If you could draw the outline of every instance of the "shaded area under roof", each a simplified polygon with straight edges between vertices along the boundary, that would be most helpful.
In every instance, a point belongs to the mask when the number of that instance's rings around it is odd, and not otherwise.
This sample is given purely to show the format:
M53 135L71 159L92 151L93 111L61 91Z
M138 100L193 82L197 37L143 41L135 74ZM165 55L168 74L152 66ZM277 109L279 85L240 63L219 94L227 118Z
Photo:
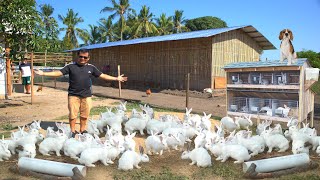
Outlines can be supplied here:
M113 42L102 43L98 44L94 44L77 48L70 50L67 51L69 52L76 51L82 48L91 49L103 48L107 47L120 46L136 44L149 43L158 42L169 41L180 40L198 38L204 38L212 36L231 31L239 29L241 29L252 38L256 41L259 46L264 50L276 49L274 45L252 26L251 25L248 25L244 26L239 26L223 28L220 28L204 30L188 32L173 34L169 35L157 36L143 38L139 38L130 40L126 40Z
M266 61L248 62L244 62L232 63L227 65L222 68L225 69L229 69L244 68L248 68L265 67L273 67L288 66L287 64L287 62L289 61L285 60L282 62L274 60L272 61ZM289 66L303 66L304 63L309 61L305 58L299 58L301 59L296 59L297 62L290 65Z

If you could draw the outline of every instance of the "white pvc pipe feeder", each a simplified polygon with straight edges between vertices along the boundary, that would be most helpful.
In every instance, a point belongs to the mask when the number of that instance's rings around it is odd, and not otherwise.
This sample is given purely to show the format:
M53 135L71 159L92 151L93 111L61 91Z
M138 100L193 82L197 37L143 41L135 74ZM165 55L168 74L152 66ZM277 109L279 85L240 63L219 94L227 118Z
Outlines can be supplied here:
M305 153L300 153L302 154L296 154L285 156L278 157L266 159L263 159L255 161L244 162L243 165L243 172L246 172L252 163L256 164L256 168L255 171L259 173L270 172L275 171L292 168L298 166L304 165L309 163L310 162L309 155Z
M81 165L71 164L58 162L45 160L33 158L21 157L18 162L18 167L21 168L28 170L45 174L47 174L59 176L72 177L74 174L72 170L76 166L84 177L86 176L86 167Z

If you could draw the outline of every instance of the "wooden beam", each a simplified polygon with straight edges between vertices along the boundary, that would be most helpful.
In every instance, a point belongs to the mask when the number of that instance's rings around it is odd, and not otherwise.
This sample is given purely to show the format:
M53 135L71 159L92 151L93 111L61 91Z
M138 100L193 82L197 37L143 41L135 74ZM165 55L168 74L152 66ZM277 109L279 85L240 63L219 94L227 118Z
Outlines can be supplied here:
M7 96L11 96L12 94L12 88L11 73L11 67L10 52L11 49L10 49L8 44L6 42L5 48L6 64L6 77L7 83L6 81Z
M239 112L234 112L228 111L227 114L229 115L236 116L251 115L251 118L257 119L258 118L266 120L277 121L284 122L288 122L289 119L287 118L280 117L270 116L258 114L243 113Z
M298 66L282 66L276 67L272 66L274 67L257 67L243 68L245 67L241 68L230 68L224 70L227 72L243 72L260 71L289 71L300 70L300 67Z
M290 89L299 90L299 85L262 85L258 84L260 85L250 84L227 84L227 87L230 88L245 88L262 89Z

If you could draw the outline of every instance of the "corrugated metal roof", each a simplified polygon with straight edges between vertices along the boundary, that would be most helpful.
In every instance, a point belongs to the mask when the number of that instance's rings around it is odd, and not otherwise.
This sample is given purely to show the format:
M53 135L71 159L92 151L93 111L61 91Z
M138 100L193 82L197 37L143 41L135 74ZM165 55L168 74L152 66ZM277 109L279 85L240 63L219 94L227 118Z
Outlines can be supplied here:
M119 41L96 44L85 46L67 51L76 51L82 48L91 49L103 48L107 47L120 46L136 44L148 43L157 42L170 41L188 39L199 38L203 38L212 36L230 31L234 30L241 29L245 32L251 37L260 45L263 50L274 49L276 49L273 44L269 41L259 32L252 26L248 25L250 26L237 26L233 27L221 28L205 30L196 31L180 33L168 35L158 36L128 40Z
M282 62L274 60L272 61L266 61L248 62L244 62L232 63L227 65L223 67L223 69L240 68L244 68L261 67L271 67L284 66L288 66L287 63L289 61L285 60ZM297 63L295 63L289 66L302 66L306 61L308 64L308 60L305 58L299 58L301 59L297 59Z

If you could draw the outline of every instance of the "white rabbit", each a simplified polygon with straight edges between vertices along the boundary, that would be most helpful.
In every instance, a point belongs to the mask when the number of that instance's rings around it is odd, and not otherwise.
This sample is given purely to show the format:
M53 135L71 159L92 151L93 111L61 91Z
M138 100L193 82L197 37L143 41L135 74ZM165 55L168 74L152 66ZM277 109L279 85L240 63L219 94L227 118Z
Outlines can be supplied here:
M57 137L56 133L54 132L54 128L49 126L50 127L47 127L45 138L52 137Z
M159 153L161 156L163 153L163 152L167 147L168 146L166 141L167 139L168 138L164 135L161 135L153 134L153 132L151 132L151 136L148 136L146 140L145 139L146 151L148 155L152 155L152 153Z
M252 152L250 155L252 157L256 155L260 152L263 152L264 148L264 146L262 147L260 143L256 142L254 139L248 138L248 139L244 137L246 134L246 132L242 130L243 131L240 131L236 134L237 140L240 145L242 145Z
M154 112L153 108L150 107L146 104L145 103L143 107L140 103L139 107L140 105L141 110L146 112L146 114L148 114L150 118L154 118Z
M235 123L239 126L237 127L243 128L241 127L248 129L246 130L250 130L249 127L250 126L254 125L253 124L253 122L251 120L251 115L248 116L250 117L245 116L241 117L235 117Z
M227 117L223 117L220 121L220 123L223 129L230 133L230 132L234 132L233 131L240 128L235 122L234 124L234 120L230 117L226 116Z
M263 121L263 122L258 124L257 126L256 133L257 135L261 135L261 134L264 130L265 128L270 126L272 123L271 119L270 121L265 120L267 121Z
M205 147L207 149L216 157L217 157L221 156L222 152L222 148L220 144L214 144L214 140L210 140L212 141L207 141Z
M119 153L123 153L125 150L124 146L117 141L115 140L114 140L109 143L111 143L111 147L109 148L108 149L108 156L107 154L109 161L107 162L113 164L113 160L114 160L121 154Z
M202 147L198 147L200 148L196 148L191 151L188 150L183 152L181 156L181 159L190 159L192 162L188 165L192 165L196 164L199 167L208 167L212 166L211 157L208 152L207 150Z
M127 101L123 102L119 102L121 103L116 107L117 109L118 110L125 111L123 112L127 111L126 104L127 106Z
M195 139L194 140L195 148L204 147L206 143L206 135L202 130L201 132L197 132L197 135Z
M131 133L136 130L139 130L140 134L143 135L144 135L143 129L144 130L150 118L149 115L145 114L141 114L142 118L132 118L128 120L125 124L125 131L129 131Z
M30 128L33 129L41 130L42 129L40 125L41 124L41 120L36 121L35 119L30 125Z
M210 119L212 114L207 115L205 114L207 113L203 112L204 115L201 119L201 124L202 128L206 129L207 130L211 130L211 123Z
M129 133L131 132L127 131L127 134L124 138L124 146L126 150L135 150L136 143L133 138L135 137L136 133L137 132L135 132L131 134Z
M56 133L55 131L56 137L50 137L45 139L40 143L39 148L39 152L43 155L45 155L50 156L49 152L52 151L54 151L55 152L57 156L61 156L60 154L60 150L62 150L64 143L68 138L63 131L62 133L61 133L57 131Z
M292 146L292 150L293 154L297 154L304 153L309 154L309 147L305 147L305 142L298 140L297 141L293 141Z
M108 159L108 151L111 147L110 143L107 141L106 140L103 146L104 147L96 148L88 148L83 151L82 152L79 159L78 158L79 163L83 164L88 167L95 167L94 163L98 161L100 161L106 166L108 166L108 163L113 164L113 162L110 162L110 159Z
M68 137L69 138L70 138L72 134L71 131L70 126L66 124L63 123L65 122L57 123L59 122L54 123L56 124L57 128L63 131Z
M231 145L225 144L220 147L222 147L221 150L222 153L221 154L216 160L221 160L221 162L224 162L230 157L236 160L234 163L242 163L245 161L249 160L251 157L248 152L247 148L241 145L235 145L229 144Z
M25 157L34 158L36 155L36 148L35 144L24 144L23 146L23 150L21 151L19 151L19 158L21 157Z
M297 119L293 117L292 117L288 120L287 127L293 126L297 126L298 124L298 119Z
M266 112L267 117L268 116L272 116L272 109L268 106L264 106L266 107L262 107L259 112Z
M94 134L98 135L99 137L100 133L100 132L97 127L97 122L93 120L89 120L87 129L88 133L93 135Z
M78 159L77 155L80 154L81 154L81 152L90 147L91 147L93 141L93 137L92 136L80 135L79 136L81 140L81 141L74 140L67 142L69 141L66 141L63 147L65 156L66 155L69 156L74 159Z
M289 142L283 135L279 134L274 134L272 133L272 129L267 130L265 129L262 134L262 135L265 140L266 144L268 147L268 153L271 153L273 148L279 148L279 151L277 152L285 152L289 147Z
M3 161L3 159L8 160L11 156L11 154L9 150L8 149L8 145L4 140L4 136L2 136L2 140L0 142L0 161Z
M142 152L144 151L142 147L141 146L139 147L140 153L139 155L137 152L130 150L125 151L120 158L118 162L118 169L121 170L128 171L126 170L131 170L135 167L139 169L141 168L139 165L140 162L149 162L149 157L145 154Z

